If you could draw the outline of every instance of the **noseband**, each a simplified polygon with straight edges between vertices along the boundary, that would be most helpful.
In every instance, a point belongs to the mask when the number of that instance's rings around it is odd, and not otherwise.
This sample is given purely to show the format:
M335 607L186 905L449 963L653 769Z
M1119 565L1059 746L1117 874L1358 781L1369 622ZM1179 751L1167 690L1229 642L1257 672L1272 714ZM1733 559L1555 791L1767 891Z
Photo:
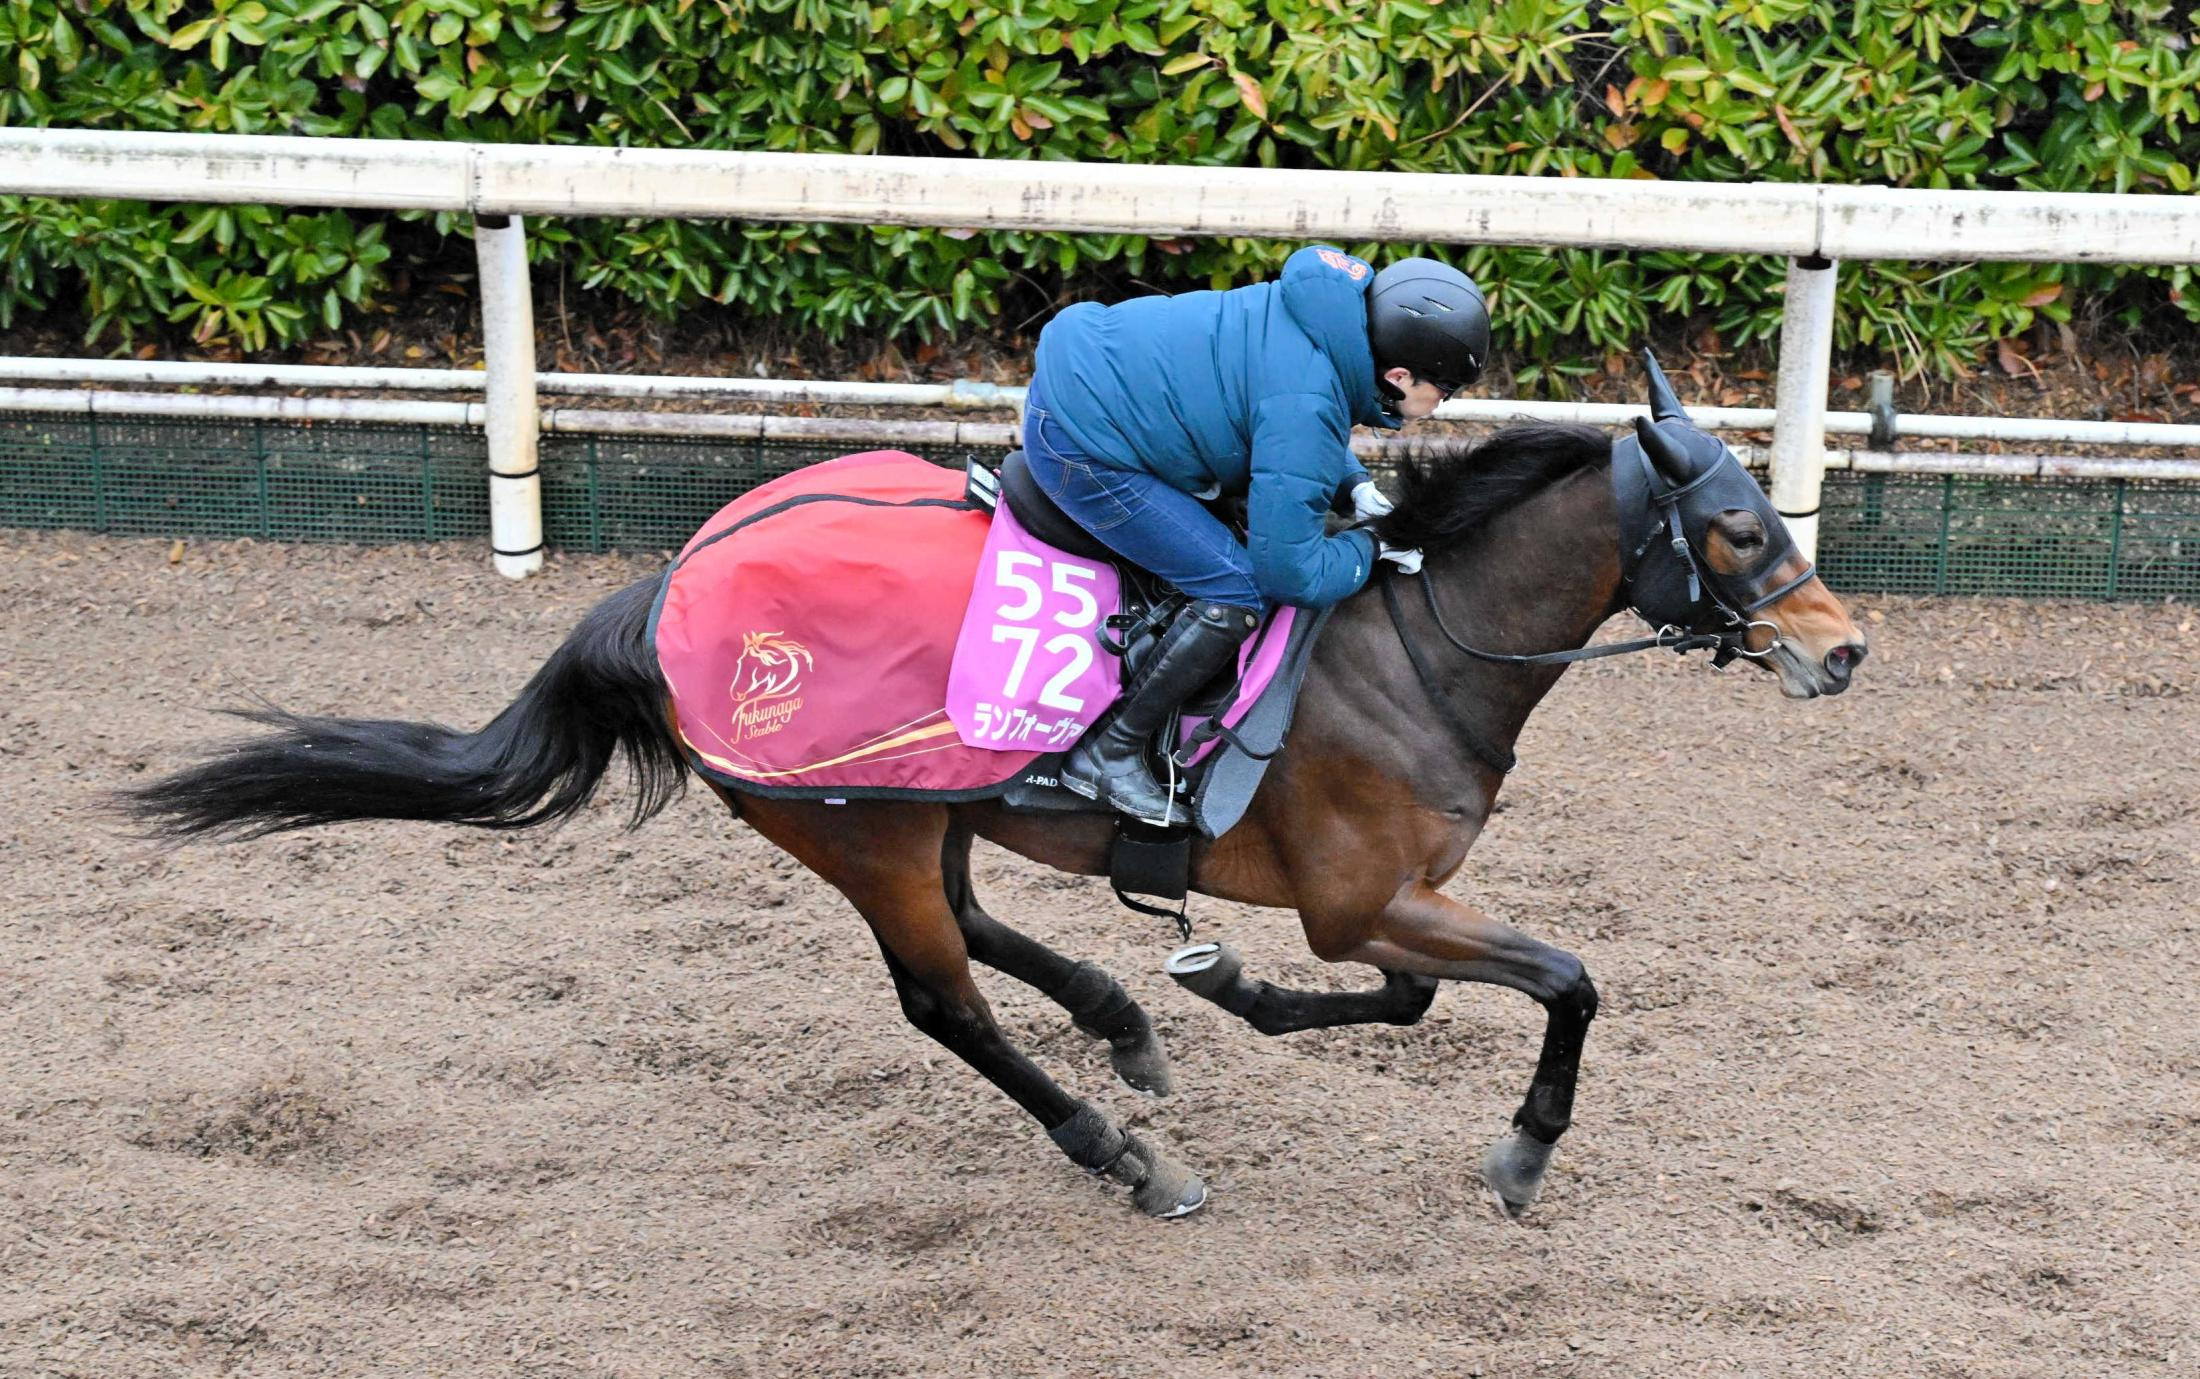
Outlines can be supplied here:
M1424 602L1436 629L1454 649L1483 662L1520 666L1560 665L1660 648L1680 653L1712 649L1714 667L1722 669L1738 657L1763 659L1782 645L1778 627L1752 615L1793 592L1815 576L1815 566L1806 560L1801 574L1774 585L1770 576L1796 548L1783 520L1731 451L1701 432L1693 432L1718 448L1720 455L1684 484L1666 485L1637 440L1628 436L1612 446L1612 482L1619 506L1622 581L1630 609L1657 630L1649 638L1528 655L1490 652L1466 643L1446 624L1428 575L1418 575ZM1700 534L1720 511L1739 508L1757 512L1765 526L1768 546L1753 575L1725 576L1711 568L1690 538L1691 529ZM1427 696L1439 709L1453 735L1495 771L1509 774L1517 760L1511 752L1492 745L1457 714L1404 623L1396 587L1405 574L1393 573L1381 577L1384 605ZM1761 650L1750 650L1746 639L1757 626L1771 631L1773 641Z

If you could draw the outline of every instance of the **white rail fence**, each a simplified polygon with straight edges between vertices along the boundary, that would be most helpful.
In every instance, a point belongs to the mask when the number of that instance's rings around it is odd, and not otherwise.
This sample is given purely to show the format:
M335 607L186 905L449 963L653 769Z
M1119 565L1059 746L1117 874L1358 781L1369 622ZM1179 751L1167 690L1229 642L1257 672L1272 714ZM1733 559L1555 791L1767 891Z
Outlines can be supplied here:
M0 386L0 412L263 421L430 425L483 430L489 413L483 401L299 398ZM539 431L546 433L651 435L693 438L1006 448L1020 443L1019 426L1009 421L879 420L715 413L604 410L560 405L538 408ZM538 373L536 392L654 399L703 397L741 401L1009 409L1019 404L1023 390L979 382L916 385L790 380ZM394 391L484 392L485 371L59 360L0 357L0 379ZM2044 477L2200 480L2200 460L2084 458L2052 453L1992 454L1906 453L1862 446L1824 450L1827 471ZM1894 418L1890 436L2096 445L2200 448L2200 426L2163 424L1902 415ZM1627 405L1467 399L1446 403L1437 417L1470 423L1563 422L1622 426L1644 409ZM1455 454L1471 442L1443 438L1358 435L1353 446L1367 460ZM1694 407L1690 415L1712 430L1776 430L1774 409ZM1864 412L1829 412L1824 432L1870 435L1882 420ZM1771 447L1733 446L1747 466L1769 468Z
M399 387L441 391L480 387L482 404L228 398L306 417L323 408L438 408L488 429L493 540L499 570L518 578L540 567L542 536L536 445L542 427L691 430L708 423L763 427L812 419L541 411L538 391L587 391L536 370L523 214L716 218L1171 235L1467 243L1784 254L1790 261L1775 410L1700 409L1707 425L1771 430L1772 493L1806 551L1814 549L1821 480L1829 458L1862 469L1926 468L1911 458L1824 450L1828 431L1871 432L1871 415L1825 413L1835 280L1841 258L2200 263L2200 200L2186 197L1932 191L1778 183L1715 184L593 148L23 129L0 130L0 194L433 210L473 214L482 277L486 374L437 383L416 381L426 370L364 371L409 376ZM1909 417L1903 434L2098 444L2192 446L2200 427ZM1634 409L1460 401L1439 415L1478 420L1539 416L1615 422ZM634 396L790 397L743 380L631 380L599 391ZM1935 472L1993 472L1997 459L2019 472L2081 472L2131 462L1941 456ZM984 406L1019 400L959 387L920 401ZM146 397L203 415L216 399ZM0 404L41 405L33 389L0 389ZM2188 473L2188 461L2147 462L2146 474ZM268 385L296 385L281 370L249 369ZM856 394L811 391L805 401L857 401ZM813 439L861 422L796 428Z

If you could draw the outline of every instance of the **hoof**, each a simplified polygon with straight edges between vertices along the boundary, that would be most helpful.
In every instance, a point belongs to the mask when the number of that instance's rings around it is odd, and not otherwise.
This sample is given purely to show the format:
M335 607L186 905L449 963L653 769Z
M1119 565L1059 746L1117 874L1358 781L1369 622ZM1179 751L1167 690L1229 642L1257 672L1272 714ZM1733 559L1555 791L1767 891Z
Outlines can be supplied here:
M1555 1146L1541 1142L1521 1131L1517 1131L1494 1144L1486 1151L1481 1164L1482 1177L1504 1215L1511 1220L1519 1220L1538 1197Z
M1238 955L1226 945L1218 942L1204 942L1183 946L1171 953L1164 963L1165 972L1186 988L1202 994L1208 989L1227 985L1240 972L1241 964Z
M1133 1144L1148 1155L1146 1180L1133 1187L1132 1202L1143 1214L1160 1219L1173 1219L1193 1214L1206 1204L1208 1193L1202 1179L1179 1164L1160 1156L1134 1137Z
M1149 1031L1144 1037L1125 1044L1111 1044L1110 1061L1117 1076L1129 1089L1142 1095L1157 1098L1169 1095L1173 1090L1173 1079L1169 1059L1158 1038Z
M1134 1201L1144 1213L1158 1219L1176 1219L1191 1215L1204 1207L1209 1199L1204 1181L1195 1175L1185 1174L1173 1196L1165 1195L1159 1190L1134 1196Z

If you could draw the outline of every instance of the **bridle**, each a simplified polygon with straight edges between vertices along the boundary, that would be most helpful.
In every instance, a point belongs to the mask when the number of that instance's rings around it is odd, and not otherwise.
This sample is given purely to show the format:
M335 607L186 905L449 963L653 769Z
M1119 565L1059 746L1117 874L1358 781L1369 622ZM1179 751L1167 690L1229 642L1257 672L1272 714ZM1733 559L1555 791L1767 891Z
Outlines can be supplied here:
M1722 669L1738 657L1763 660L1784 644L1777 625L1752 616L1813 579L1816 567L1806 559L1801 574L1775 583L1770 576L1795 547L1778 514L1729 449L1685 483L1660 487L1661 475L1633 437L1613 444L1613 487L1621 499L1621 570L1629 608L1656 630L1649 638L1540 653L1499 653L1475 647L1458 636L1446 622L1427 573L1385 572L1380 589L1389 616L1428 699L1438 708L1453 736L1498 773L1509 773L1517 762L1511 751L1493 746L1458 715L1404 621L1396 585L1405 578L1418 578L1429 617L1453 649L1482 662L1523 667L1567 664L1661 648L1681 654L1711 649L1713 668ZM1767 555L1756 574L1739 582L1712 569L1690 538L1690 526L1701 530L1717 512L1732 508L1757 510L1767 529ZM1757 651L1746 645L1750 633L1759 626L1771 632L1772 642ZM1684 509L1701 520L1688 521Z
M1720 445L1720 457L1686 483L1660 490L1656 470L1638 443L1614 446L1615 492L1622 489L1618 466L1636 464L1650 511L1621 517L1623 582L1631 609L1661 631L1710 638L1678 651L1714 647L1713 666L1722 669L1738 656L1759 660L1772 654L1783 643L1779 627L1752 615L1794 592L1816 576L1815 564L1806 559L1797 575L1776 584L1770 576L1797 550L1783 520L1731 451ZM1755 574L1738 578L1714 571L1689 534L1694 527L1699 536L1718 512L1734 508L1756 511L1766 530L1766 551ZM1770 632L1772 640L1760 651L1747 647L1748 633L1760 626ZM1665 568L1644 561L1655 551L1664 558ZM1684 596L1674 588L1674 571L1684 583Z

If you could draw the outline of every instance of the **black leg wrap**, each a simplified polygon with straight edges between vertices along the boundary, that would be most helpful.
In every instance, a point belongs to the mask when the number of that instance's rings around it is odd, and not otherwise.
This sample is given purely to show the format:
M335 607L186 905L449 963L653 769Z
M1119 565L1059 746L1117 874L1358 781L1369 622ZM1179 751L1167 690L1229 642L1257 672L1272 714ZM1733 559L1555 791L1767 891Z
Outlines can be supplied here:
M1512 1120L1515 1128L1528 1137L1545 1145L1554 1144L1570 1127L1581 1048L1589 1026L1598 1009L1599 997L1592 982L1584 972L1568 989L1545 1005L1551 1017L1544 1053L1527 1096Z
M1049 1131L1050 1138L1065 1155L1089 1172L1104 1173L1122 1157L1130 1142L1130 1137L1103 1113L1089 1104L1082 1104L1069 1121Z
M1413 973L1385 972L1386 994L1395 998L1395 1008L1387 1018L1390 1023L1405 1026L1415 1025L1424 1017L1436 997L1440 984L1438 979Z
M1105 970L1089 962L1078 962L1068 979L1059 989L1047 994L1071 1015L1078 1028L1093 1036L1106 1039L1121 1035L1142 1034L1148 1026L1143 1012L1129 995Z

